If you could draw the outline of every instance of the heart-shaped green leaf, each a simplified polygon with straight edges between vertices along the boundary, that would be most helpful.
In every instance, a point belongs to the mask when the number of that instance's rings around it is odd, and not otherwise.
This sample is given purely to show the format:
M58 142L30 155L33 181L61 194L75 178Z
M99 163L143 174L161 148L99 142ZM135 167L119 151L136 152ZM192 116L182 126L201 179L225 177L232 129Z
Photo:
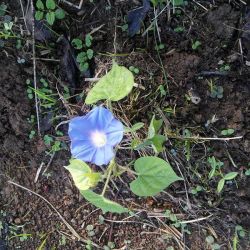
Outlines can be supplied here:
M103 76L97 83L90 91L87 96L85 102L87 104L93 104L100 100L103 100L118 101L122 99L129 94L133 87L134 82L134 78L132 73L126 68L122 66L120 66L116 63L114 62L112 69L106 74L108 75Z
M74 160L70 160L70 165L69 165L65 167L71 174L73 179L76 186L79 190L86 190L92 187L96 186L96 185L100 179L100 177L101 177L99 173L94 173L91 169L86 163L82 161L77 159L72 159Z
M157 157L149 156L145 156L147 157L142 157L136 160L134 168L138 174L138 178L130 183L130 187L133 193L139 196L152 196L162 191L175 181L182 180L182 178L178 177L173 170L169 163Z
M128 209L115 202L112 201L106 198L101 195L97 194L94 192L90 190L82 190L81 193L84 197L84 198L97 207L101 209L102 209L103 213L110 212L117 213L121 214L129 211Z

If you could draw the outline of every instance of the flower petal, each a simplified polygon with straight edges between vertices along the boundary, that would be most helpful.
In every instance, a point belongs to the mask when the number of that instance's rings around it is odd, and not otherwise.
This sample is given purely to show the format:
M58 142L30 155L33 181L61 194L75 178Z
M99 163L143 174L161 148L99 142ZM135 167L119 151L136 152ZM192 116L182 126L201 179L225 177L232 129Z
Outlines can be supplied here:
M112 147L107 145L105 147L99 148L96 151L93 157L91 162L99 166L103 165L107 165L112 159L114 156L114 152Z
M107 141L108 145L115 146L120 143L123 137L124 129L123 125L119 120L113 119L109 125L106 129L105 132L107 137Z
M71 144L71 152L73 157L77 159L79 159L87 162L91 162L96 150L91 144L87 142L87 143L80 140L73 140Z
M70 137L71 140L86 140L88 137L89 131L92 126L93 129L93 124L91 124L87 121L86 117L76 117L72 119L71 120L69 124L68 133Z
M113 119L114 118L112 113L107 109L102 107L97 107L93 109L87 116L88 121L92 124L96 126L94 127L97 128L99 130L103 130L107 127L108 127L110 123Z

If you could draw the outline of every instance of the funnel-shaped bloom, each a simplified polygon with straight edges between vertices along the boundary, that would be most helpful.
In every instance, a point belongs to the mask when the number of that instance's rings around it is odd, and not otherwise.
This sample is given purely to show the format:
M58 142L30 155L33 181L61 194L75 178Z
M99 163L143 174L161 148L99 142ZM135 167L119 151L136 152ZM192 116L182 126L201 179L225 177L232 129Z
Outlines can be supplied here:
M111 161L114 156L114 152L113 148L122 141L123 133L123 126L121 122L114 118L113 114L107 109L102 107L97 107L90 111L86 116L76 117L71 120L69 124L69 128L68 132L71 140L71 152L73 157L80 160L93 163L97 165L106 165Z

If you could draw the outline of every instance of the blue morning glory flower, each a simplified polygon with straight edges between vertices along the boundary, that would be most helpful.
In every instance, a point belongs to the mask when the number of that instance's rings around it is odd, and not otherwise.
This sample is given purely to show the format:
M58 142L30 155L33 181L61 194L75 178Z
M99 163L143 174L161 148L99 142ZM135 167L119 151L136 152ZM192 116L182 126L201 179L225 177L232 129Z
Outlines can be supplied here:
M114 146L118 145L121 141L123 137L123 131L124 133L123 124L119 120L115 119L112 113L108 109L101 107L96 107L86 115L80 117L76 117L70 120L68 133L71 140L71 152L73 157L81 160L86 162L90 162L100 166L102 165L106 165L113 159L114 155Z

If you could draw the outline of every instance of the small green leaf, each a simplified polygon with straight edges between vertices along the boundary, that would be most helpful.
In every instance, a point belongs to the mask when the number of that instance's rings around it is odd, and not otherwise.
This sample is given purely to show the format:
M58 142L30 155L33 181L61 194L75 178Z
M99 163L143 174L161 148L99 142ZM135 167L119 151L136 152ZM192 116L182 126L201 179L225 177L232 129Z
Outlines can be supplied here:
M227 174L224 176L225 181L226 180L231 180L235 178L238 174L238 172L231 172Z
M154 7L156 7L158 3L158 0L150 0Z
M87 96L85 102L87 104L93 104L100 100L103 100L118 101L122 99L130 93L133 87L134 81L134 77L132 73L126 68L122 66L120 66L116 63L114 63L112 69L106 74L108 75L103 76L97 83L90 91Z
M236 131L233 129L225 129L227 130L222 130L221 133L221 135L226 136L231 135Z
M93 225L87 225L87 228L86 226L87 231L91 231L95 228L94 227Z
M65 11L63 9L59 8L57 9L56 9L55 13L55 17L60 20L60 19L64 19L65 17Z
M5 13L7 9L7 5L6 5L2 3L1 5L0 3L0 17L5 15Z
M124 213L129 211L128 209L115 202L112 201L102 196L95 193L91 190L82 190L80 191L84 198L97 207L101 209L102 209L103 213L109 212L116 213L120 213L118 214Z
M227 134L227 130L222 130L221 133L221 135L226 136Z
M184 0L171 0L171 3L175 6L180 6L184 4Z
M200 41L195 41L192 45L192 49L195 50L199 47L200 47L201 43Z
M210 245L212 245L214 243L214 239L213 236L210 235L206 237L206 242Z
M130 128L129 127L125 127L124 132L127 133L135 132L144 126L144 123L140 122L139 122L135 124Z
M87 59L86 52L80 52L77 56L76 60L78 61L76 62L82 63L87 61Z
M83 44L81 39L77 38L76 38L74 39L73 39L71 43L72 43L73 47L76 49L82 49L83 48Z
M41 0L37 0L36 3L36 5L37 9L42 10L44 10L44 5L42 1Z
M217 168L212 168L210 172L209 173L208 179L209 178L210 179L214 176L216 169Z
M46 7L51 10L54 10L56 7L55 1L53 0L46 0Z
M87 53L87 55L88 59L92 59L93 57L94 52L93 51L92 49L88 49L86 53Z
M152 145L152 142L148 139L149 140L145 140L145 141L141 143L139 141L139 144L135 144L137 143L133 144L135 145L131 144L132 148L136 150L140 150L148 146Z
M182 180L182 178L178 177L173 170L169 163L157 157L149 156L145 156L147 157L142 157L136 160L134 168L138 174L138 178L130 183L130 187L133 193L139 196L151 196L155 195L160 192L166 188L175 181Z
M155 120L155 115L152 116L154 117L152 117L148 131L148 137L149 139L154 137L157 133L161 127L163 122L162 119L157 120L156 118Z
M86 72L88 70L89 66L89 65L86 61L85 63L81 63L80 66L80 71L82 72Z
M35 14L35 19L38 21L42 20L43 18L44 13L41 11L36 11Z
M86 163L82 161L77 159L72 159L74 160L70 160L70 165L69 165L65 167L71 174L73 179L76 186L79 190L86 190L92 187L96 186L96 185L100 179L100 174L98 173L94 173L91 169Z
M87 34L85 38L85 44L88 48L89 47L92 45L92 41L93 39L91 35L89 34Z
M49 24L52 25L54 24L55 18L55 12L48 12L46 15L46 19Z
M162 135L156 135L152 138L148 140L152 143L153 148L156 153L158 153L162 152L164 148L163 149L163 144L166 140L166 137Z
M217 186L217 192L220 193L221 192L223 188L225 183L225 179L223 177L219 182Z
M250 169L249 169L245 171L245 175L248 176L250 176Z

